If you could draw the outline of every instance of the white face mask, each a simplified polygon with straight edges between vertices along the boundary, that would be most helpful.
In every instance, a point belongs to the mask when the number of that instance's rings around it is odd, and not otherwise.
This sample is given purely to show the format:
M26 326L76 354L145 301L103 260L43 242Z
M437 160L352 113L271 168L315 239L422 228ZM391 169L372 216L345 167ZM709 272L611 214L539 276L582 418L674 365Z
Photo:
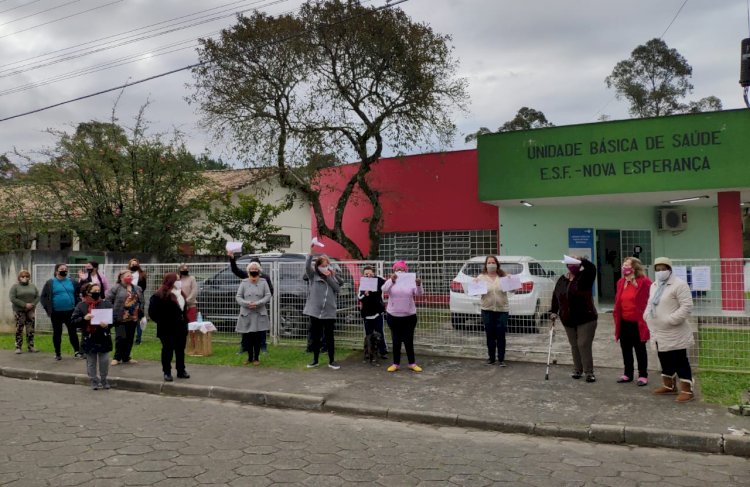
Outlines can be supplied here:
M395 272L396 274L400 274L404 272L402 269L397 270Z
M182 284L180 280L176 280L178 281L175 281L174 286L175 289L180 290L182 289Z
M490 271L496 271L497 269L497 265L495 264L487 264L487 270Z
M655 272L655 276L658 281L663 282L667 281L671 275L672 270L664 270L662 271L657 271Z
M321 273L325 273L329 271L329 266L319 266L318 269Z

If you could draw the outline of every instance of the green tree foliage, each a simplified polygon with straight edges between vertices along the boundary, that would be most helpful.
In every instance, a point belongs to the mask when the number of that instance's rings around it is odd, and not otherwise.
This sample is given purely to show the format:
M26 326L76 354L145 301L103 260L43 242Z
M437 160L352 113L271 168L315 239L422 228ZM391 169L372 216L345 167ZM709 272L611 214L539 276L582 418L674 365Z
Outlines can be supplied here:
M10 161L10 159L4 154L0 154L0 184L6 183L18 178L20 171L18 167Z
M661 39L655 38L635 48L628 59L618 62L611 73L605 80L607 87L615 89L617 98L626 100L629 104L629 111L631 115L638 118L663 116L675 114L713 110L721 110L721 103L718 98L711 96L698 101L685 104L683 99L694 90L690 80L692 76L692 68L685 58L675 49L671 48Z
M527 107L521 107L516 114L514 118L506 122L495 131L498 132L504 132L542 128L555 126L554 124L548 121L544 113L535 109ZM477 140L479 136L492 133L487 127L482 127L476 132L468 135L464 138L466 143Z
M304 5L298 14L273 17L259 12L249 17L241 16L235 26L222 32L219 40L203 39L199 51L201 64L193 70L195 91L190 100L200 107L205 125L219 138L228 138L231 146L240 156L256 165L278 166L281 183L305 196L311 205L317 221L319 234L339 242L356 259L365 255L343 230L344 211L353 196L361 190L374 210L369 222L370 254L377 254L382 220L379 196L367 177L373 164L380 159L386 144L396 151L429 142L447 144L455 130L451 117L451 108L463 106L467 97L465 80L456 78L457 63L452 56L449 37L435 33L429 26L414 22L398 8L377 9L352 0L311 0ZM334 154L333 161L348 160L360 162L357 170L348 175L344 188L335 204L334 217L327 221L320 200L321 187L303 169L327 161L319 154Z
M114 121L106 123L95 121L79 124L74 133L57 132L58 142L48 161L38 164L32 172L40 202L53 220L65 223L66 228L75 232L83 244L95 249L129 252L150 252L165 258L174 256L196 214L196 196L191 194L191 189L201 184L200 174L195 171L195 157L188 152L177 134L167 142L162 135L148 135L141 110L133 129L126 130Z
M282 228L273 223L279 215L293 206L294 200L290 197L278 205L265 203L255 195L242 193L214 194L210 201L206 201L202 207L204 224L199 226L194 240L196 248L207 250L210 254L223 254L227 240L243 242L243 251L253 253L280 250L283 243L274 238L274 234L278 233Z

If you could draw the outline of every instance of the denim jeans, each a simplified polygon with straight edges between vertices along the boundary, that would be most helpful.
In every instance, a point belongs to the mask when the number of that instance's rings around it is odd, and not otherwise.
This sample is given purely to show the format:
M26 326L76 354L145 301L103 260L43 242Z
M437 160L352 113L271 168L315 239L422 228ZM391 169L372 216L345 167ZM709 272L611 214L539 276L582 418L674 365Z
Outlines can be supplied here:
M488 354L488 358L492 362L496 361L503 362L505 357L506 345L506 334L509 312L502 312L486 310L482 310L481 314L485 329Z

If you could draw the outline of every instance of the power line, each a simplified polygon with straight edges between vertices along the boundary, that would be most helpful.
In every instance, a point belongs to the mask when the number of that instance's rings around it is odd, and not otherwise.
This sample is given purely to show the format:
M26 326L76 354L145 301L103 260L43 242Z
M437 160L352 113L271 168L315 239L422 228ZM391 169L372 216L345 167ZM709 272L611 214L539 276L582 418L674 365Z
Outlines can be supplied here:
M27 3L1 11L0 10L0 14L2 14L10 11L29 6L30 5L38 2L41 0L34 0L32 1ZM0 0L0 4L1 3L7 0Z
M144 32L109 41L83 49L71 50L78 47L96 43L102 40L124 36L129 33L147 29L153 26L196 15L216 8L205 10L136 29L90 41L55 51L0 66L0 77L6 77L34 70L61 62L82 57L143 40L164 35L236 15L253 9L236 10L230 9L168 25L162 28ZM62 51L71 51L34 63L20 64L31 60L49 56ZM248 0L237 1L217 8L222 8L228 5L247 2ZM289 0L277 0L264 6L268 6ZM250 4L262 3L262 0L258 0ZM216 17L209 18L212 14ZM179 25L194 22L187 25ZM9 66L20 65L16 67Z
M12 20L2 24L0 24L0 27L26 19L34 16L54 10L76 3L80 2L80 0L72 0L70 2L43 10L21 17Z
M688 2L688 0L684 0L684 1L667 27L664 31L659 38L662 39L667 32L678 17L685 6Z
M95 7L73 14L56 19L40 24L24 29L0 36L0 40L1 39L25 32L47 25L71 18L80 15L96 10L118 3L122 2L124 0L115 0L115 1L99 6Z
M207 61L203 61L165 72L135 81L126 83L122 85L110 88L93 93L85 95L44 107L8 117L0 119L0 122L2 122L44 111L74 102L83 100L118 90L123 90L129 87L166 76L197 67L207 63ZM375 12L391 8L408 1L409 0L402 0L392 1L388 0L387 4L373 9L357 15L335 21L328 25L336 25L351 20L360 16L371 14ZM302 31L270 42L266 45L268 46L281 43L303 35L306 31Z

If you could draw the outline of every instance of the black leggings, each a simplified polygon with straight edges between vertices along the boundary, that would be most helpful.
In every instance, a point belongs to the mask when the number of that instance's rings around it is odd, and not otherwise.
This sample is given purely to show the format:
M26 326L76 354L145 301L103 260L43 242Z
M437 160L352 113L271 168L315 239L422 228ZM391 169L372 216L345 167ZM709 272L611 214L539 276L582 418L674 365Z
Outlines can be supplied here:
M178 335L171 335L159 337L162 344L161 357L162 366L164 374L171 375L171 364L173 355L175 359L175 365L178 375L185 373L185 348L188 335L180 334Z
M391 332L392 342L393 364L400 365L402 343L407 355L409 365L416 363L414 348L414 334L417 323L417 314L399 317L387 314L386 318Z
M80 350L80 345L77 330L71 323L72 311L52 311L51 321L53 330L53 345L57 356L61 354L62 331L63 323L67 328L70 342L72 347L77 354Z
M335 350L334 333L335 319L320 319L310 316L311 328L312 349L314 356L313 363L318 363L321 346L321 338L324 338L330 363L334 363Z
M136 332L136 328L140 325L136 322L120 322L115 324L115 350L114 359L118 361L128 363L131 359L131 353Z
M255 332L242 333L242 349L247 352L249 361L258 361L262 344L266 333L266 331L259 331Z
M623 320L621 322L619 339L622 352L624 367L624 375L631 379L634 379L634 371L633 350L635 350L635 355L637 360L639 377L644 378L648 378L648 356L645 342L641 341L638 327L638 323Z
M676 373L679 379L692 380L692 373L688 358L686 349L680 349L663 352L658 350L658 355L662 368L662 375L673 377Z

